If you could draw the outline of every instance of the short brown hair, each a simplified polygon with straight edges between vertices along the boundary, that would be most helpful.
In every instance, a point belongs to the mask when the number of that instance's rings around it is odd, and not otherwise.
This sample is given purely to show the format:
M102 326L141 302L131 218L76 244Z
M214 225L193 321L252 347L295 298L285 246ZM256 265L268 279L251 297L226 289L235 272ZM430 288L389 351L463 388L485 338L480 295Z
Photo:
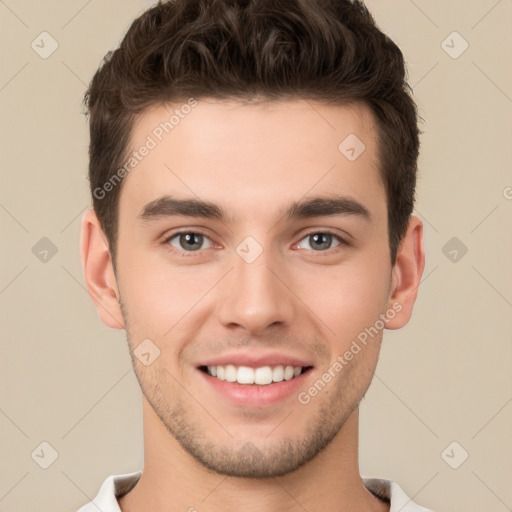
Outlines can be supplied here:
M100 195L96 192L112 179L127 157L134 117L148 107L189 98L207 98L248 100L263 96L270 101L304 98L337 105L363 101L372 110L378 126L380 172L386 191L390 255L393 264L414 206L419 140L416 106L410 95L403 56L396 44L378 29L372 16L360 0L170 0L161 1L134 21L117 50L108 53L92 80L84 101L90 120L89 178L94 208L108 239L112 259L115 265L119 196L123 183Z

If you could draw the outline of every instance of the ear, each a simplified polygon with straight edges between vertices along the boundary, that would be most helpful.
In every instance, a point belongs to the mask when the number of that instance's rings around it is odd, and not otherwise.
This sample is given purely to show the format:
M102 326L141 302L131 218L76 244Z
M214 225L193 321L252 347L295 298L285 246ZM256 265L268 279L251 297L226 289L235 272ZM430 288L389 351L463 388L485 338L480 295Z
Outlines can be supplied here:
M83 214L81 228L80 251L84 276L88 292L96 307L101 321L107 326L116 329L124 329L124 322L119 301L120 297L107 239L94 210L88 210Z
M424 268L425 260L423 242L423 226L422 221L418 218L414 216L410 219L406 233L399 246L395 263L392 270L392 279L388 303L388 309L392 309L398 313L393 318L386 322L386 329L398 329L406 325L410 319Z

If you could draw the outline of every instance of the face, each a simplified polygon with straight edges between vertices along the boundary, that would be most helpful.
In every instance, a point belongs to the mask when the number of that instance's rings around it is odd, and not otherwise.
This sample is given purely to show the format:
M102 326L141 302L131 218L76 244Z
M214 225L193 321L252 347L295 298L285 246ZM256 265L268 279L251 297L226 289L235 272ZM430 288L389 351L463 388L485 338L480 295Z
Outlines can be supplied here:
M377 363L382 333L382 318L389 312L391 276L385 190L379 176L375 124L369 111L362 105L334 107L312 102L298 101L252 105L202 100L194 108L180 110L179 122L167 133L161 128L176 106L154 108L140 117L133 130L131 146L134 151L144 145L152 146L124 180L119 206L117 283L133 364L145 398L168 431L188 453L211 470L234 476L258 477L284 475L312 459L337 436L367 390ZM338 146L352 133L366 146L358 157L361 143ZM361 334L374 327L363 346Z

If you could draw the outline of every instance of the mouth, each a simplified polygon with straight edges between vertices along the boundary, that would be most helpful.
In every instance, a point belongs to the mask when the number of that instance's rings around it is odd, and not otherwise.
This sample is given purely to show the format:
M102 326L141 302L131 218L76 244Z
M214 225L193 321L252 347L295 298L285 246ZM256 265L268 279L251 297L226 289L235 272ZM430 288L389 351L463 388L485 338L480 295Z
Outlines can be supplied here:
M294 398L302 387L306 387L315 376L315 367L310 359L297 355L273 351L252 352L247 350L239 350L229 353L225 353L197 363L196 369L200 382L212 403L216 403L220 408L228 404L233 407L232 411L236 414L242 409L248 408L262 410L263 408L288 404L292 406ZM270 410L281 412L276 408Z
M310 366L302 366L280 365L254 367L246 366L238 366L231 364L225 365L216 365L200 366L199 370L218 380L248 386L266 386L296 379L308 372L314 367Z

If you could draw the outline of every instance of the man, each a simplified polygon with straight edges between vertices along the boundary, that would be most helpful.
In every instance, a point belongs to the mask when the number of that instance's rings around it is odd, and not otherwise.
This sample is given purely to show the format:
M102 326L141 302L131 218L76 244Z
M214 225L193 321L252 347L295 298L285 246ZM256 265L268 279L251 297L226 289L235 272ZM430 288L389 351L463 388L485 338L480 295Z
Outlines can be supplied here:
M346 0L243 0L179 0L157 4L135 21L117 50L109 55L93 79L86 97L91 126L90 175L93 209L83 216L81 249L85 281L102 321L109 327L125 329L135 372L143 393L145 459L143 472L108 477L94 502L83 507L80 512L205 511L426 511L411 501L395 481L360 477L358 465L358 408L375 371L384 328L397 330L409 322L424 266L421 220L412 216L419 144L415 105L408 93L401 51L379 30L363 4Z

